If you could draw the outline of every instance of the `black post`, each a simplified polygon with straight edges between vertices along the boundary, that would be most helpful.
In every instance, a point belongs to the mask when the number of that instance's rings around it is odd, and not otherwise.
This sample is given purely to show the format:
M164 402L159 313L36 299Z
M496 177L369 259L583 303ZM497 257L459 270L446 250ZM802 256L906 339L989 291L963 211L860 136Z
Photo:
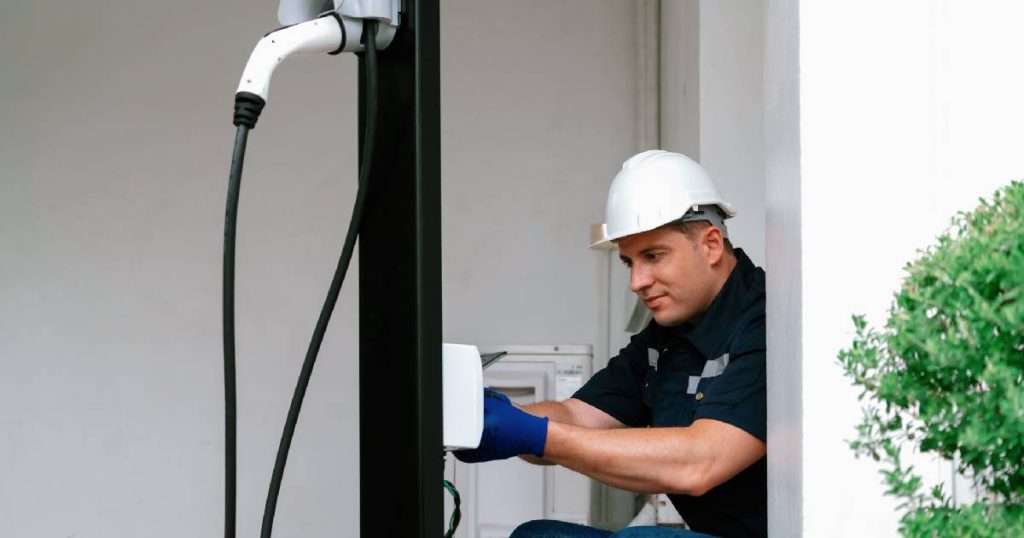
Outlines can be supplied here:
M380 87L378 136L359 243L360 315L360 514L362 537L434 538L443 535L443 483L441 372L441 277L439 25L437 0L406 0L401 28L390 46L379 53ZM365 65L360 61L360 134L363 130Z

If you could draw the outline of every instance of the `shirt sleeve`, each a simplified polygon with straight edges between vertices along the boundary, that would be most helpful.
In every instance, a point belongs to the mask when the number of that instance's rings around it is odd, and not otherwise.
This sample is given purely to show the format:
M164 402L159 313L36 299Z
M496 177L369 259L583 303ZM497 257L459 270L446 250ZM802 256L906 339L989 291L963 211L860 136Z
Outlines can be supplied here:
M707 389L698 406L694 419L713 419L736 426L763 441L767 441L766 424L766 385L765 378L766 362L765 339L765 317L760 315L748 323L734 341L730 349L730 361L723 372Z
M650 423L650 411L642 400L642 387L649 367L648 354L649 327L631 338L630 343L611 359L606 367L598 372L582 387L572 397L595 407L627 425L636 427L645 426Z

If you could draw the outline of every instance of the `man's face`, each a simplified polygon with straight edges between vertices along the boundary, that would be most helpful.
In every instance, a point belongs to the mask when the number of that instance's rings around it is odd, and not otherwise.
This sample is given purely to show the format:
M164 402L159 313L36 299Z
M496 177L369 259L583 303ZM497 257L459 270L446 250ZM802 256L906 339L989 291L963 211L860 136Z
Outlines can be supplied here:
M617 241L621 260L631 269L630 288L646 305L659 325L666 326L678 325L684 322L696 322L710 305L721 286L712 268L713 263L721 258L720 249L716 254L713 243L709 246L707 240L708 230L704 230L692 240L680 230L671 226L665 226L657 229L628 236Z

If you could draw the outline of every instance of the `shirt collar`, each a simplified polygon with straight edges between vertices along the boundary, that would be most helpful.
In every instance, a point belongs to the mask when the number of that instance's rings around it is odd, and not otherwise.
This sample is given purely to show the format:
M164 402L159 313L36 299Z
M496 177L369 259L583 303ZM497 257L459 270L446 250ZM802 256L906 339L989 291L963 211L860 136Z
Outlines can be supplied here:
M684 338L690 341L707 359L719 352L724 339L729 337L731 325L737 320L737 316L763 295L763 286L756 286L756 275L764 272L756 267L742 250L737 248L734 251L737 262L722 288L702 317L696 324L685 323L674 327L659 327L658 339L664 346Z

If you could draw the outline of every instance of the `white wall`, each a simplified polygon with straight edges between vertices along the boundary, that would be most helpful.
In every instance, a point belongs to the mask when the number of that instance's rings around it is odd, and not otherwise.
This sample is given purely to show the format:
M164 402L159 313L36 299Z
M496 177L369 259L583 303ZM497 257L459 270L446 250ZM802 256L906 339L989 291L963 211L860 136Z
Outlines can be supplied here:
M744 250L755 264L763 266L765 262L765 191L763 153L764 148L762 82L762 2L758 0L739 2L724 2L704 0L700 3L700 59L699 63L700 105L700 161L719 185L723 194L736 208L738 216L728 222L730 237L733 243Z
M0 536L208 536L220 533L222 497L222 390L220 314L220 266L224 198L233 131L230 123L232 94L248 53L259 36L274 26L275 2L48 3L12 0L0 8L0 229ZM633 24L619 24L633 9L622 2L443 3L442 9L445 339L476 342L595 343L603 342L605 258L586 250L589 224L600 219L605 188L620 162L633 151ZM238 253L239 459L239 535L256 534L276 445L293 383L340 248L354 191L356 68L354 58L294 59L278 71L270 103L251 138L242 191ZM354 535L358 526L357 352L356 277L353 264L313 379L289 463L275 527L280 536Z
M530 3L464 2L456 6L445 4L455 16L442 16L443 171L445 183L443 192L445 337L448 341L503 344L514 343L595 343L595 356L605 356L604 342L606 266L601 252L587 250L590 224L603 221L607 188L622 162L634 152L634 8L623 2L537 2Z
M701 79L700 75L701 61L700 0L695 0L660 1L661 30L660 35L660 124L661 144L664 149L682 153L701 161Z
M899 288L902 266L915 257L915 250L930 245L956 211L973 209L979 196L988 196L1012 179L1024 177L1024 131L1024 99L1020 98L1024 80L1019 64L1019 29L1024 21L1024 9L1018 3L989 1L969 3L922 1L897 3L876 1L858 4L856 9L839 9L815 2L800 3L799 26L800 208L802 296L800 317L770 321L774 330L796 318L802 323L802 421L802 529L805 536L892 536L896 531L895 500L882 496L881 478L874 463L855 459L844 441L854 436L854 425L860 417L855 391L841 374L835 358L839 349L851 342L851 313L866 313L871 323L882 324L893 293ZM924 458L920 468L930 479L948 478L949 467ZM789 36L775 36L787 43Z
M839 349L851 340L850 314L861 311L879 324L899 283L901 266L942 231L955 211L973 208L977 199L1024 173L1020 128L1024 106L1019 96L1024 77L1013 67L1019 48L1011 41L1024 16L1015 4L1003 2L966 5L952 2L872 3L851 10L820 3L768 0L761 15L747 4L689 1L662 3L662 141L667 148L698 154L727 191L751 208L735 222L766 227L764 257L769 276L769 489L770 531L772 536L886 536L896 534L895 501L884 496L876 465L855 459L847 445L860 415L855 393L834 360ZM947 464L919 457L917 463L928 481L948 480L952 471ZM746 245L750 230L733 227L739 245Z
M764 112L765 222L766 262L768 266L766 308L767 329L768 451L768 519L770 536L802 536L804 492L803 485L803 365L802 356L803 328L800 320L803 293L801 235L803 216L801 210L799 36L799 0L766 0L764 6L763 92Z
M661 118L662 148L690 155L698 160L715 180L724 197L737 208L738 216L728 222L731 241L743 249L757 265L764 265L765 188L763 155L762 42L763 25L761 1L733 2L679 0L661 2Z
M224 203L233 129L230 123L233 90L252 45L274 23L272 4L254 10L251 3L45 3L16 1L1 6L4 83L2 89L0 267L0 425L6 439L0 450L0 536L205 536L217 534L222 524L222 388L220 328L220 264ZM240 534L256 534L274 452L294 380L344 233L355 170L354 128L338 128L355 122L355 63L352 58L298 60L283 67L274 83L271 103L252 136L242 191L238 253L239 479ZM341 307L329 331L290 463L278 517L280 535L323 534L324 529L352 528L356 508L354 414L348 411L358 401L354 375L356 317L352 308ZM327 112L310 94L330 94L338 107ZM341 304L355 305L354 287L345 288ZM306 164L327 158L334 173Z

